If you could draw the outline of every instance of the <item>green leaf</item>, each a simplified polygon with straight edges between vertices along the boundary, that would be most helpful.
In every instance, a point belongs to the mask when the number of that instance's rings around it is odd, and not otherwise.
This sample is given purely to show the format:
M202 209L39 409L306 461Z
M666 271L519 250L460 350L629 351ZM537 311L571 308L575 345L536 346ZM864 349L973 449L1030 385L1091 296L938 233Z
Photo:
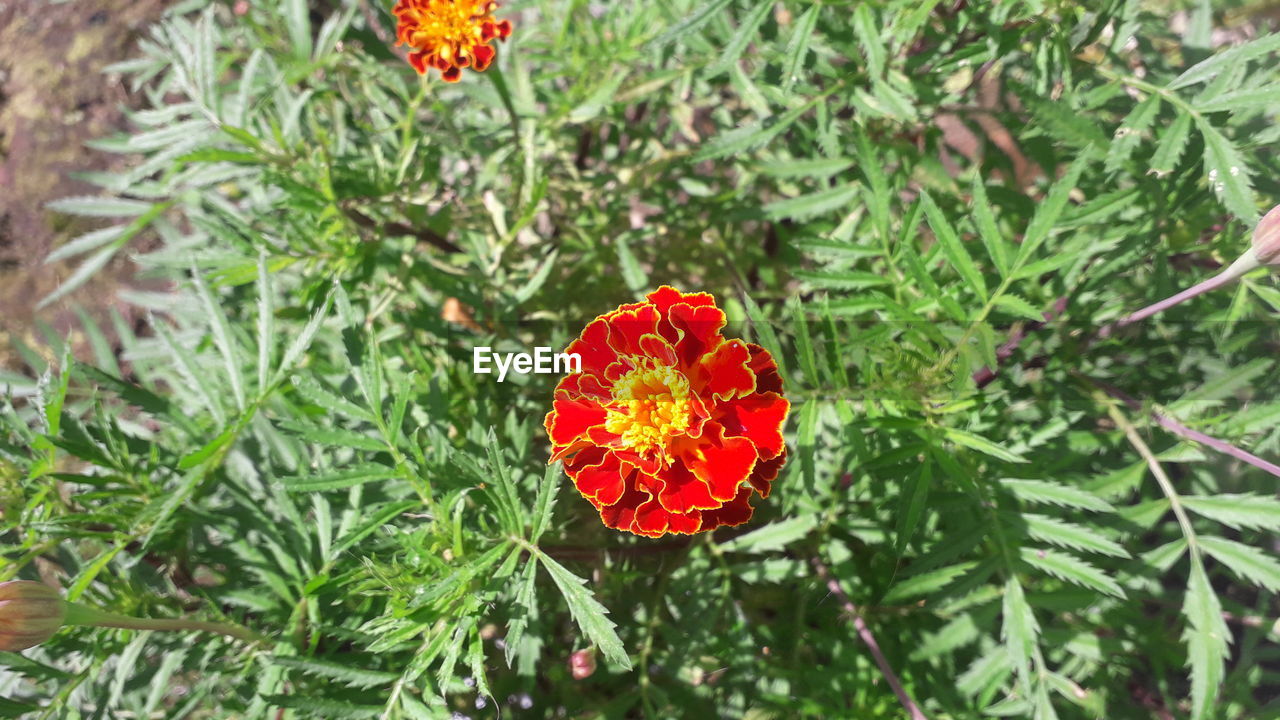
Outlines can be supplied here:
M331 291L326 296L321 306L313 315L301 332L297 335L284 354L282 360L273 377L271 385L277 384L294 366L309 347L311 342L330 309L334 300L335 292Z
M1260 587L1275 592L1280 592L1280 563L1272 556L1255 547L1215 536L1200 536L1197 543L1211 555L1241 577L1254 583Z
M962 562L906 578L893 585L883 598L883 603L892 604L913 598L931 594L950 584L954 580L977 567L979 563L973 562Z
M1022 588L1016 578L1011 577L1006 581L1003 602L1003 620L1001 633L1011 660L1025 686L1029 687L1032 677L1031 673L1033 653L1037 642L1039 627L1031 607L1027 602Z
M616 625L606 617L607 609L597 601L585 587L585 580L574 575L549 556L540 552L539 561L545 567L565 599L573 618L586 637L593 642L610 661L626 670L632 670L632 664L614 629Z
M307 475L283 478L280 481L286 490L293 492L313 492L347 488L371 482L387 481L399 477L399 472L392 468L375 464L367 464L352 469L319 475Z
M1148 173L1161 177L1170 173L1176 168L1189 138L1192 119L1189 114L1179 112L1169 127L1164 133L1151 160L1151 164Z
M1105 168L1107 172L1116 172L1124 165L1140 142L1142 134L1153 123L1160 109L1160 95L1152 94L1140 103L1122 122L1110 144L1106 157Z
M996 297L994 305L1019 317L1037 322L1043 322L1045 318L1045 313L1031 305L1030 303L1020 296L1012 294L1004 294Z
M1073 555L1052 550L1023 547L1021 551L1021 559L1028 564L1042 570L1059 579L1120 598L1127 597L1122 588L1111 578L1102 571Z
M1029 261L1050 234L1067 205L1071 191L1076 188L1085 169L1092 160L1092 154L1086 151L1081 153L1064 174L1050 189L1042 203L1040 203L1027 229L1014 264L1014 268L1020 268Z
M641 266L630 248L625 236L620 235L614 238L614 244L624 282L631 291L638 293L649 285L648 276Z
M765 145L788 128L824 98L826 94L815 97L779 116L774 116L768 119L767 124L756 121L730 131L721 133L703 145L693 157L694 162L717 159L733 155L740 155Z
M136 217L145 213L153 207L152 203L113 197L94 197L79 196L60 199L48 203L45 207L56 212L72 215L106 218Z
M1031 479L1007 479L999 480L1001 485L1012 492L1016 497L1025 502L1055 505L1061 507L1076 508L1101 512L1112 512L1115 508L1103 499L1089 492L1067 485Z
M797 197L774 201L764 205L764 212L770 219L786 219L797 220L809 218L845 208L860 194L856 183L848 183Z
M303 60L311 58L313 45L310 20L310 10L308 0L285 0L283 10L285 17L285 25L289 35L290 43L296 57Z
M758 29L774 6L774 0L760 0L756 6L741 23L725 45L720 57L707 71L709 77L717 75L727 70L739 60L747 46L756 35Z
M816 515L804 515L776 522L754 530L720 545L720 550L728 552L761 553L779 550L797 540L806 536L817 524Z
M1258 212L1247 165L1233 144L1206 120L1196 117L1196 124L1205 141L1205 166L1207 170L1210 187L1226 208L1247 225L1254 225L1258 219Z
M390 685L400 678L398 673L386 672L363 669L321 659L283 656L264 656L266 662L316 677L337 681L348 687L361 688L384 687Z
M718 12L728 5L732 0L712 0L708 3L695 5L698 9L648 44L647 49L653 51L682 38L696 30L708 21Z
M919 471L911 474L903 483L899 496L897 507L897 521L895 529L895 547L898 554L902 555L916 530L924 510L927 505L932 479L932 466L927 458L921 463Z
M1237 64L1280 50L1280 34L1271 33L1265 35L1246 44L1232 48L1203 60L1185 71L1168 86L1169 90L1174 90L1211 79L1224 70Z
M1280 103L1280 83L1265 86L1245 89L1225 93L1199 105L1197 109L1203 113L1230 111L1236 113L1254 109L1263 109Z
M265 695L261 697L268 705L286 710L297 710L299 717L337 719L359 719L384 717L384 708L380 705L357 705L347 701L326 698L317 694L296 694L292 695Z
M987 298L987 288L981 273L958 237L954 229L926 191L922 191L920 197L929 224L949 261L983 303Z
M1024 457L978 435L965 431L953 428L945 428L944 433L949 440L958 444L1008 462L1021 463L1028 462Z
M815 3L798 19L786 46L782 77L782 89L784 93L789 93L794 84L798 79L813 37L819 12L823 6L819 3Z
M1097 529L1071 523L1053 517L1031 513L1023 513L1016 516L1025 524L1029 536L1038 540L1067 548L1092 552L1114 557L1129 558L1129 554L1123 547L1102 535Z
M1010 264L1008 245L999 230L986 193L983 177L979 173L972 186L974 222L989 256L1002 277L1008 275Z
M1193 562L1183 608L1188 623L1182 636L1188 647L1188 660L1191 670L1192 719L1213 718L1219 689L1225 674L1225 659L1229 653L1228 645L1230 634L1222 615L1221 605L1200 562Z
M1184 506L1200 515L1222 523L1236 529L1256 529L1272 531L1280 531L1280 501L1273 497L1250 494L1221 494L1214 496L1185 496L1180 499Z

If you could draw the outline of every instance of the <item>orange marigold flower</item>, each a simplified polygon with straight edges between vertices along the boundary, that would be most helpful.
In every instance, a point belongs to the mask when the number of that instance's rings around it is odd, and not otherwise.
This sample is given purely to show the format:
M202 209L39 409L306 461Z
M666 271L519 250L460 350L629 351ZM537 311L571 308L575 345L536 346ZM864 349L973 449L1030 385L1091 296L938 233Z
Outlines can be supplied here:
M560 459L580 493L598 509L605 526L655 538L670 532L689 534L747 522L754 511L748 501L753 491L766 498L787 456L781 429L789 410L776 363L763 347L721 335L726 318L709 293L686 294L666 285L648 295L646 302L627 304L592 321L565 351L581 356L581 370L561 379L544 424L553 445L551 463Z
M471 67L477 71L485 71L497 53L489 41L508 38L513 27L508 20L497 20L492 16L499 4L493 0L398 0L393 11L398 21L397 34L398 44L410 46L409 61L419 74L426 74L428 66L437 68L446 82L458 82L463 68Z

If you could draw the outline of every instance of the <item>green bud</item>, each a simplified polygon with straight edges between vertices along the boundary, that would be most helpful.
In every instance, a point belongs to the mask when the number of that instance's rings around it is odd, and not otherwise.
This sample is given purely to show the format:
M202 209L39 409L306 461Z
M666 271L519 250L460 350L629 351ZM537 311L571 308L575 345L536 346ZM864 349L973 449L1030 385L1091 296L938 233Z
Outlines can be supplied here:
M65 605L58 591L41 583L26 581L0 582L0 651L20 651L40 644L51 638L65 622Z

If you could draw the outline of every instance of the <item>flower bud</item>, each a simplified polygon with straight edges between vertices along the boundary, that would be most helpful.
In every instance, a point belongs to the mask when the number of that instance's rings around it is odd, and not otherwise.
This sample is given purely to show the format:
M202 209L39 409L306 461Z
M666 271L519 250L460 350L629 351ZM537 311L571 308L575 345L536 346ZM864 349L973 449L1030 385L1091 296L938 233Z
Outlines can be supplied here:
M57 591L41 583L26 581L0 582L0 651L20 651L42 643L51 638L63 624L65 616L64 602Z
M570 657L569 664L572 675L575 680L582 680L592 675L596 669L596 662L594 649L589 648L575 652Z
M1263 217L1253 232L1252 241L1252 249L1258 261L1263 265L1280 266L1280 205L1279 204Z

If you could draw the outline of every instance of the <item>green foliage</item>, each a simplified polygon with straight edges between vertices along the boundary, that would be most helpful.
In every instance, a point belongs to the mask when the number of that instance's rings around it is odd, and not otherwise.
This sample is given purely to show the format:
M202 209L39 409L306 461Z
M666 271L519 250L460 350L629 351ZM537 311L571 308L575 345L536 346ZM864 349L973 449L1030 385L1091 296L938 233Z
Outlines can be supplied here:
M449 85L416 75L382 39L394 36L389 8L350 0L292 1L235 11L224 3L184 2L152 29L137 59L112 68L147 101L130 115L134 134L95 141L93 150L129 156L125 171L87 176L103 194L56 201L50 211L103 218L105 225L53 251L80 264L46 303L60 302L119 253L129 253L150 290L120 293L148 321L134 327L113 307L106 328L89 320L70 343L50 328L40 348L13 341L24 367L0 372L0 578L57 576L70 598L137 615L237 620L270 638L254 648L219 638L79 628L2 665L0 717L426 718L523 716L899 718L903 709L812 562L821 559L857 606L905 688L930 718L1266 717L1273 713L1279 502L1267 490L1275 478L1149 422L1151 410L1268 458L1280 457L1280 404L1267 388L1274 366L1280 291L1261 273L1102 339L1099 327L1203 279L1244 251L1253 222L1279 193L1280 35L1211 46L1223 14L1198 3L1175 34L1165 4L846 2L512 0L499 12L517 25L491 70ZM738 333L776 356L791 400L788 466L748 526L690 539L650 540L612 533L548 461L543 423L555 377L472 375L471 348L563 347L592 318L660 284L715 292ZM575 681L566 660L592 647L602 659L593 677ZM1099 387L1142 399L1121 411Z

